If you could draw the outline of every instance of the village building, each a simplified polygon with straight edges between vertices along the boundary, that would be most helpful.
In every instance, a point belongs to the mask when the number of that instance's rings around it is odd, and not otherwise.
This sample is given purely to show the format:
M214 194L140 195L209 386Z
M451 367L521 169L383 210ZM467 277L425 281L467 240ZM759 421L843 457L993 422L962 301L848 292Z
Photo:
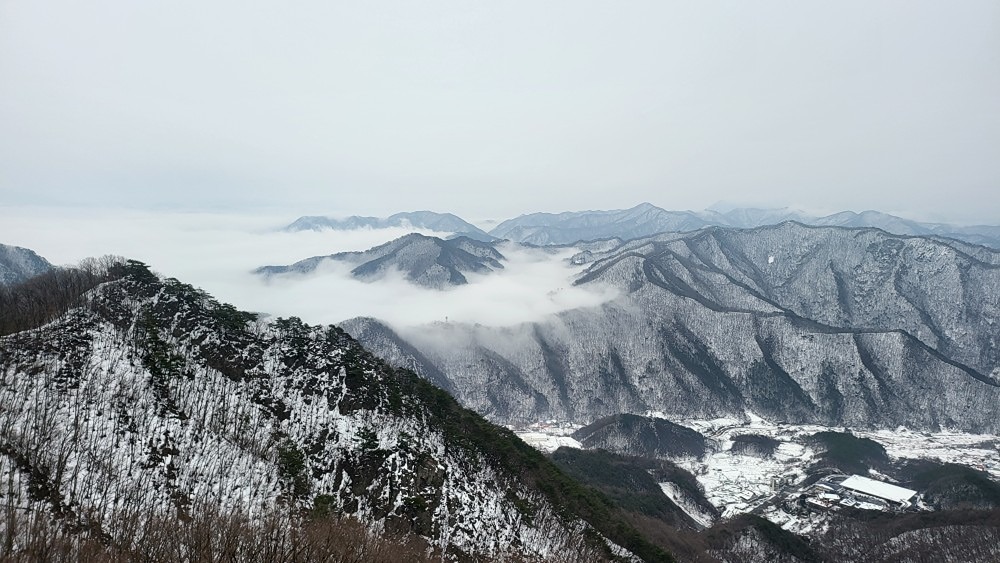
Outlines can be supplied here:
M905 506L909 505L912 500L916 495L916 491L908 489L884 482L857 475L852 475L839 484L844 488L859 493L877 498Z

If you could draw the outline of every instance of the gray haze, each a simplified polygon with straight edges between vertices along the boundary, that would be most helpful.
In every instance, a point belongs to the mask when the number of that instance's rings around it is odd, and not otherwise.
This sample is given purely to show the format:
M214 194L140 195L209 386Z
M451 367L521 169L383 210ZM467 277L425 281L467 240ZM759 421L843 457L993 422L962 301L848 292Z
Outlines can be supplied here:
M645 200L669 209L703 209L719 200L824 211L877 209L914 218L996 223L1000 210L1000 2L983 1L697 2L395 2L91 1L0 2L0 204L78 204L191 209L280 208L312 213L382 215L411 208L450 211L468 218L503 218L526 212L624 208Z

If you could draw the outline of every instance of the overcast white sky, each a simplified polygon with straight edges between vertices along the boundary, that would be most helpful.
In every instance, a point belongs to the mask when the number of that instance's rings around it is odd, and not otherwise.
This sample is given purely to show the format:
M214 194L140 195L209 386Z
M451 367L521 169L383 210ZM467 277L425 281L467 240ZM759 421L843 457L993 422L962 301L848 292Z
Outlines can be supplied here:
M927 1L635 1L373 2L205 0L0 0L0 205L76 205L232 210L280 208L290 214L377 214L416 209L456 212L470 219L513 216L524 212L621 208L645 201L670 209L702 209L720 200L821 210L875 209L923 218L1000 224L1000 1Z

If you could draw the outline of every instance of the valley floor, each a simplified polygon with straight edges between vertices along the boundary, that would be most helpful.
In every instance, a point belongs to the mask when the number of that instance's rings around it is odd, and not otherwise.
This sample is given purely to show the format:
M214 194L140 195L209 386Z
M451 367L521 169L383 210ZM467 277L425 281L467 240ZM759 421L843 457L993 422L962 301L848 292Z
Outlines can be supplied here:
M797 532L807 531L824 519L800 514L790 514L778 506L783 497L798 491L800 485L807 477L807 469L816 459L817 452L805 443L805 438L815 433L828 431L845 432L846 428L771 423L751 415L749 422L734 419L680 420L674 422L698 431L710 440L711 446L703 458L673 459L675 463L693 474L704 488L707 498L725 518L751 512L763 515L785 528ZM855 436L871 439L883 446L891 458L929 459L947 463L956 463L986 472L1000 482L1000 436L941 431L932 433L899 428L894 430L850 430ZM513 429L525 442L545 452L550 452L562 446L581 448L580 443L569 436L581 426L555 421L547 421ZM766 436L779 442L771 456L740 455L732 452L733 438L742 435ZM867 476L879 480L886 480L885 476L873 471ZM697 521L704 521L704 514L689 513ZM671 496L668 483L663 485L665 494ZM662 413L646 413L650 416L663 417Z

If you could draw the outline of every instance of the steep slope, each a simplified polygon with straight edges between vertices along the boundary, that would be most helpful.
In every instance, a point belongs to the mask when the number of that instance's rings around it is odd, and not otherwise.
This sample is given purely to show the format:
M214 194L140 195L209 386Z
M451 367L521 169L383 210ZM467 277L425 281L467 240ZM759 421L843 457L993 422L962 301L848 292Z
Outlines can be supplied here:
M648 536L656 538L682 561L698 560L704 551L692 532L701 530L705 527L695 520L664 493L664 486L672 488L675 498L681 498L689 510L696 510L716 519L719 513L707 500L693 475L666 461L620 455L601 450L583 450L561 447L549 456L559 467L578 480L599 490L623 509L624 516L638 529L643 530Z
M873 229L852 230L808 227L793 222L752 230L712 229L675 239L636 241L633 251L643 253L650 282L668 285L669 290L691 296L712 309L767 314L781 311L834 327L862 331L903 331L949 357L988 375L999 364L996 321L1000 320L1000 272L994 260L984 261L946 243L923 238L895 236ZM591 269L590 278L607 265L599 261ZM622 253L617 251L607 262L619 260Z
M1000 556L1000 510L981 511L961 510L899 515L860 511L846 511L832 518L825 526L825 531L813 537L813 544L824 553L823 561L860 563L874 561L900 562L921 561L937 561L953 563L976 563L999 560Z
M508 431L493 426L456 404L447 394L410 373L387 368L337 327L310 327L293 318L264 323L175 280L161 280L137 262L123 264L120 278L95 288L84 306L72 309L52 324L0 338L0 461L7 505L48 511L67 528L126 550L138 549L151 524L164 519L186 522L209 509L250 519L284 506L292 515L305 510L351 515L374 526L422 535L450 559L493 559L601 549L606 556L611 550L598 533L617 541L649 562L671 559L622 522L602 496L580 486Z
M396 227L426 229L438 232L463 233L479 240L491 240L488 234L477 227L455 215L448 213L439 213L428 211L414 211L397 213L386 218L358 216L351 216L343 219L321 216L302 216L287 226L284 230L293 232L307 230L319 231L326 230L339 230L372 229Z
M468 406L500 422L529 422L552 417L588 422L614 413L660 411L679 417L743 416L748 410L771 420L866 427L948 428L994 432L1000 429L1000 271L993 260L984 261L938 240L897 236L873 229L818 228L788 223L749 231L717 228L630 241L610 252L594 253L594 262L576 283L614 285L623 295L596 308L568 310L541 322L501 328L452 324L396 329L395 335L421 354L401 360L423 373L443 373L457 397ZM360 336L373 321L361 321L344 325ZM388 340L370 343L377 354Z
M52 269L53 265L30 249L10 245L0 244L0 285L10 285L24 281Z
M764 561L776 563L800 563L824 561L831 561L822 555L803 538L785 530L759 516L746 514L720 524L707 531L705 535L705 541L709 547L708 553L725 563L741 563L747 561Z
M360 342L366 342L369 347L379 350L379 357L391 365L410 370L444 390L450 393L454 393L450 381L446 375L435 367L434 363L424 356L413 346L402 338L389 327L370 317L359 317L344 322L339 325Z
M391 271L400 271L411 282L427 287L442 289L449 286L469 283L464 274L471 272L483 274L503 268L504 256L491 244L463 237L446 240L413 233L363 252L348 252L308 258L287 266L265 266L257 269L255 273L267 276L293 273L298 274L309 274L326 261L342 262L354 266L351 273L354 277L368 281L380 279Z
M81 304L86 293L102 283L111 279L112 271L119 268L116 264L120 259L110 256L97 259L88 259L74 267L51 268L42 273L15 284L7 285L0 284L0 337L40 326L56 318L70 308Z

